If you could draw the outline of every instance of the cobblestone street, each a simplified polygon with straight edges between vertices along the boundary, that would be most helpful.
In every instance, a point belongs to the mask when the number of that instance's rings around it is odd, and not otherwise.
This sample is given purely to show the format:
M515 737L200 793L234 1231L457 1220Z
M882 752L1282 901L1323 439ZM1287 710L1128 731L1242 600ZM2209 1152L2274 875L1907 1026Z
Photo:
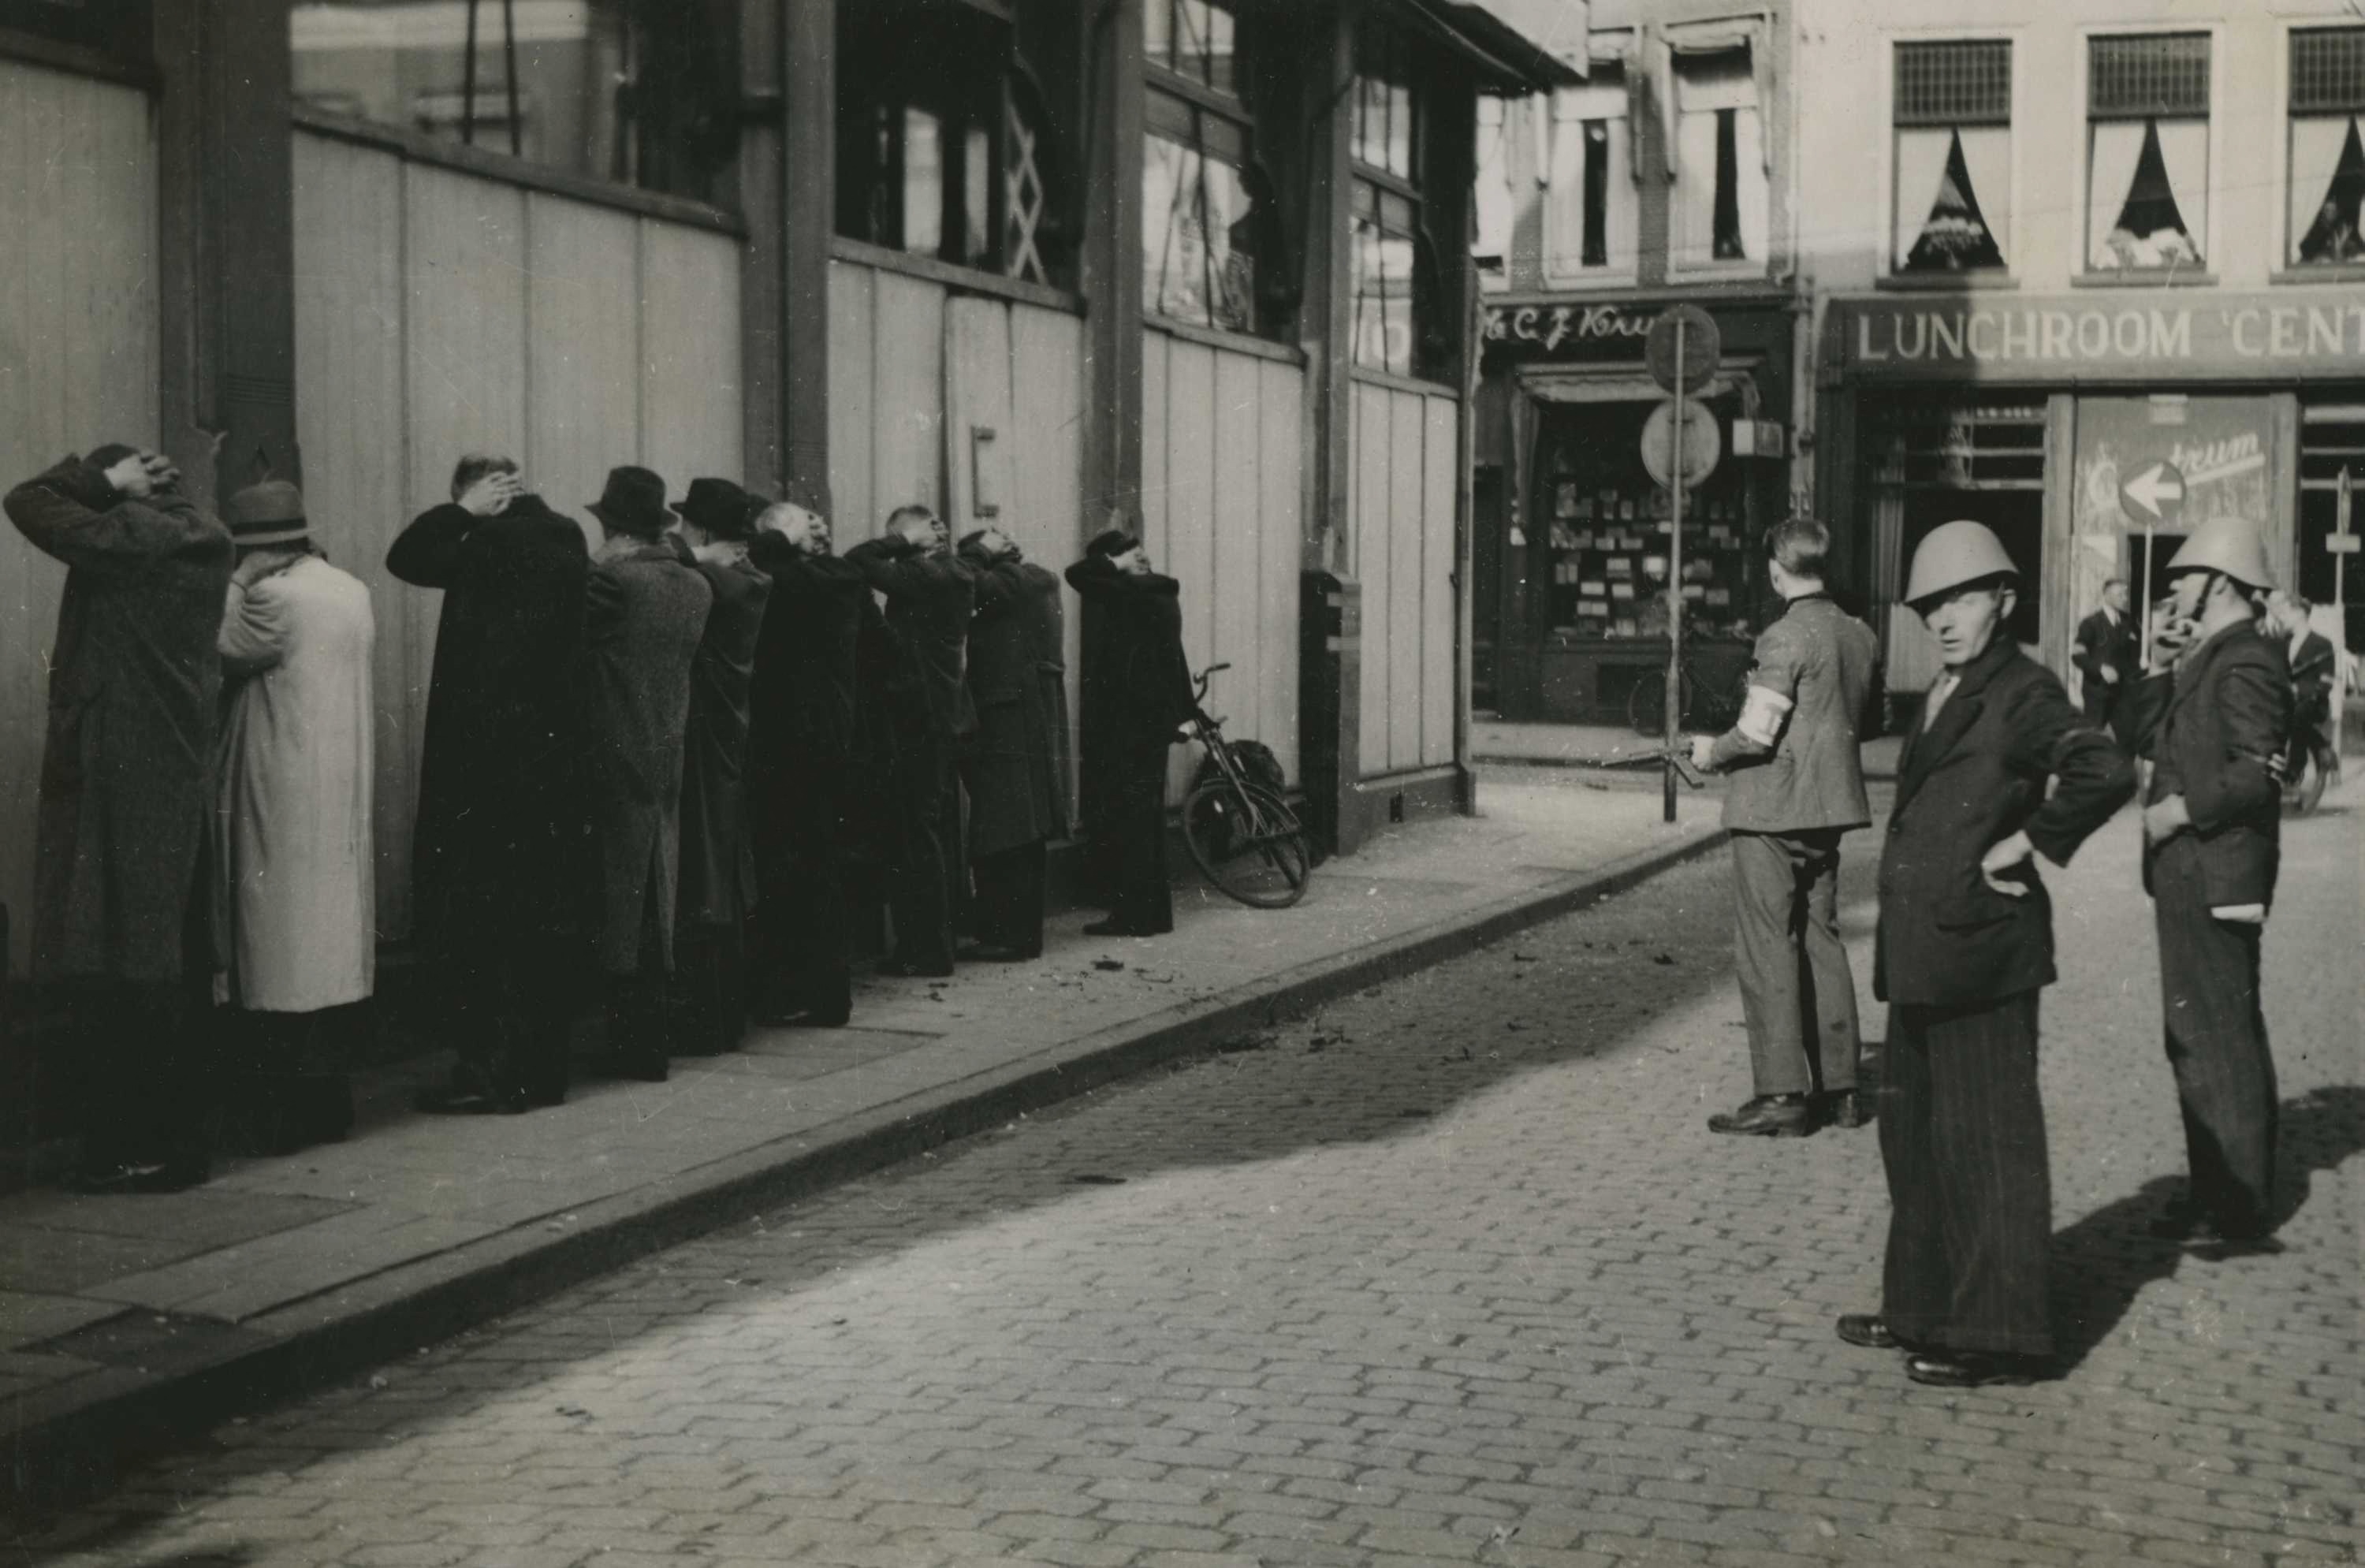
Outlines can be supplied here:
M2287 830L2284 888L2268 939L2269 1012L2284 1095L2282 1251L2232 1259L2183 1255L2146 1234L2182 1166L2175 1099L2158 1046L2155 951L2127 813L2053 881L2065 952L2044 1020L2056 1190L2057 1316L2072 1364L2058 1383L1954 1394L1909 1383L1895 1358L1838 1344L1833 1315L1876 1307L1886 1199L1873 1129L1799 1142L1716 1139L1702 1120L1746 1094L1745 1055L1727 957L1727 863L1713 857L1476 955L1373 990L1182 1070L1106 1091L802 1206L761 1215L297 1405L252 1417L15 1546L11 1561L140 1564L628 1564L733 1561L844 1564L1438 1564L2353 1562L2365 1415L2359 1392L2360 1189L2365 1189L2358 816L2333 805ZM1850 839L1848 927L1867 982L1874 834Z

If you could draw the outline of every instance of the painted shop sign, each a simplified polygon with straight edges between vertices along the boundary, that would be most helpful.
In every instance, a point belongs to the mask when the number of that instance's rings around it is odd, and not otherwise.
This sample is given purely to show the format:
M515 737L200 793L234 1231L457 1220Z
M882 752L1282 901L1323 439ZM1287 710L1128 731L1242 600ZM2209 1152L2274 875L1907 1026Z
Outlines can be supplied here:
M1488 344L1532 345L1552 354L1567 349L1574 356L1592 348L1599 356L1641 359L1645 337L1661 308L1655 306L1633 307L1618 304L1565 303L1548 305L1492 306L1486 308L1485 337Z
M2317 297L2150 294L2099 298L1833 302L1827 329L1828 361L1853 377L1974 380L2265 378L2365 374L2365 290L2343 290Z

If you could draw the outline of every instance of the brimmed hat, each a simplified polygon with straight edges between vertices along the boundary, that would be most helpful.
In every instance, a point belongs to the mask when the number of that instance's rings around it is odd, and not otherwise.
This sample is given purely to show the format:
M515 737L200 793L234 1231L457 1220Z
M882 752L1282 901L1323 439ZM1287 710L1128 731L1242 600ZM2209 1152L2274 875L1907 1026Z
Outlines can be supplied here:
M640 538L653 538L664 532L673 513L665 501L665 482L655 472L640 466L626 465L611 468L601 498L587 509L610 530Z
M685 498L672 505L674 511L716 538L741 539L751 534L755 517L764 504L749 495L742 487L724 478L701 477L691 480Z
M227 520L235 545L249 548L308 542L308 531L303 498L297 486L284 480L267 480L237 491L229 500Z

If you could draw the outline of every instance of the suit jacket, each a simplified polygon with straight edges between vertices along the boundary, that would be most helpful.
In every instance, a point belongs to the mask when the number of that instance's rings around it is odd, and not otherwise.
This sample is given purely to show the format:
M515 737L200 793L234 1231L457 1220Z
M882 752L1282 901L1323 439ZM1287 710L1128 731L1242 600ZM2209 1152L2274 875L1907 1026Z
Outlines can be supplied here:
M1866 709L1878 659L1878 643L1871 630L1820 592L1794 599L1757 639L1749 684L1790 704L1770 750L1736 729L1717 741L1710 766L1732 774L1722 818L1725 827L1751 832L1789 832L1867 825L1872 817L1863 779L1857 721Z
M2085 727L2056 676L2026 657L2001 630L1995 644L1959 671L1959 683L1934 716L1918 720L1907 742L1879 873L1880 903L1875 958L1875 994L1890 1002L1939 1006L1982 1006L2048 984L2056 978L2049 901L2032 864L2019 869L2027 892L2017 898L1989 888L1978 868L1989 847L2023 830L2040 854L2060 865L2134 793L2134 768L2105 734Z
M2311 629L2302 634L2295 648L2285 644L2294 698L2293 724L2315 725L2323 723L2330 714L2332 693L2337 678L2336 652L2329 639Z
M2106 692L2113 700L2121 700L2131 690L2138 673L2140 654L2135 624L2130 617L2120 617L2114 624L2109 613L2099 609L2083 619L2079 625L2071 657L2073 665L2081 672L2089 700ZM2121 679L2113 686L2101 673L2106 667L2117 669Z
M2270 904L2278 875L2281 789L2268 766L2284 748L2291 729L2292 687L2282 646L2244 622L2226 626L2191 650L2172 671L2151 676L2140 685L2134 722L2137 751L2155 761L2146 803L2181 793L2191 819L2191 827L2159 846L2146 842L2143 863L2147 891L2158 856L2190 835L2201 855L2210 906Z

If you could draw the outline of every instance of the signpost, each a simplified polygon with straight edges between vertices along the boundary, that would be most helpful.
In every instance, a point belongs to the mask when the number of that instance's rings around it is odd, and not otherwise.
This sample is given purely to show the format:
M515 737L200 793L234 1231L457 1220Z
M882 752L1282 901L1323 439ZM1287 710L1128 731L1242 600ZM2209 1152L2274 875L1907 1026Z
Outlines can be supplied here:
M2333 696L2333 754L2336 759L2341 755L2347 695L2342 665L2347 655L2347 624L2345 613L2345 566L2347 555L2359 553L2359 538L2352 530L2352 471L2344 465L2337 478L2335 532L2326 539L2326 548L2334 554L2336 624L2340 628L2336 639L2335 686Z
M1653 413L1643 432L1642 446L1645 465L1653 465L1654 451L1664 451L1666 471L1652 466L1653 476L1671 490L1671 516L1666 592L1670 649L1665 681L1664 717L1663 821L1676 821L1677 748L1682 713L1682 548L1684 505L1687 489L1713 468L1719 455L1713 421L1709 420L1706 463L1695 464L1697 447L1689 396L1706 389L1713 379L1721 353L1721 338L1713 318L1695 305L1678 304L1663 312L1651 325L1645 342L1645 363L1655 383L1673 396L1670 405ZM1660 440L1653 441L1653 425L1661 427Z
M2151 601L2156 529L2180 517L2185 501L2186 483L2180 469L2163 461L2152 463L2120 483L2120 502L2124 515L2144 528L2144 544L2140 596L2141 658L2147 667L2152 655L2152 626Z

